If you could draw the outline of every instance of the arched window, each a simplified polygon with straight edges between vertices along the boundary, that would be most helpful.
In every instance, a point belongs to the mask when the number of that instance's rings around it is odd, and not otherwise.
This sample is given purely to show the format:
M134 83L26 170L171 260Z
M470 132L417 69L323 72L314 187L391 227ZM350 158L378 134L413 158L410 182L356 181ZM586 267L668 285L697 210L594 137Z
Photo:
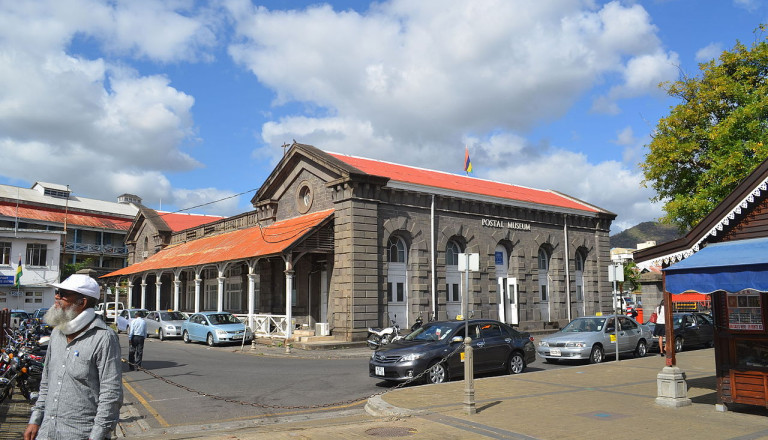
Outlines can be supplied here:
M550 255L546 248L542 246L539 250L538 255L538 267L539 277L540 295L541 301L548 301L549 297L548 286Z
M391 236L388 242L387 253L387 261L391 263L405 263L405 245L402 239L401 239L396 236Z
M577 250L575 257L575 273L574 273L576 293L576 301L584 301L584 272L586 257L582 250Z
M144 239L144 246L142 255L145 260L148 256L149 255L148 250L149 250L148 237L145 236Z
M461 300L459 287L461 278L458 269L459 254L463 251L460 246L455 240L449 240L446 246L445 257L446 285L446 308L449 318L454 316L460 314L460 306Z

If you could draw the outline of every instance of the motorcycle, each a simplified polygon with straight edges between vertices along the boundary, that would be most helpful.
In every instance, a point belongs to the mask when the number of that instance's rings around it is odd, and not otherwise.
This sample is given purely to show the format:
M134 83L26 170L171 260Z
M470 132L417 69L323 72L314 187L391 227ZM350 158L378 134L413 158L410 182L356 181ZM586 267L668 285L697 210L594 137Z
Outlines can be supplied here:
M400 328L396 321L396 314L392 320L391 318L391 326L381 329L369 327L368 330L368 337L367 342L368 346L371 350L375 350L385 345L390 343L400 336Z
M13 335L9 335L9 341L7 346L0 350L0 404L12 395L15 387L18 387L25 399L30 402L35 402L39 394L39 390L44 364L48 336L41 337L30 329L19 329Z

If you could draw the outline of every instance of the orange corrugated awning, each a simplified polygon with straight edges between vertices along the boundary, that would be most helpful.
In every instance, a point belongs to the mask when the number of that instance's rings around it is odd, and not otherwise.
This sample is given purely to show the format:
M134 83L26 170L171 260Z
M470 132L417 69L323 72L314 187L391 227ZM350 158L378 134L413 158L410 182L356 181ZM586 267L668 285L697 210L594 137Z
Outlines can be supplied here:
M253 227L195 240L166 248L146 260L102 276L102 278L133 274L148 271L184 267L189 267L226 261L279 254L313 230L331 216L335 210L331 209L277 222L267 227Z

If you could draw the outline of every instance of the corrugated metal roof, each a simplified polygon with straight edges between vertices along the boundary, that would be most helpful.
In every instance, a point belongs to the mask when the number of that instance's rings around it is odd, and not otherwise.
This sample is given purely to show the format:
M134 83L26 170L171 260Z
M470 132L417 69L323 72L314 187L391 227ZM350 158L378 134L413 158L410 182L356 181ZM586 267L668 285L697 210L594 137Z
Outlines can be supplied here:
M63 224L74 225L86 227L126 231L131 227L132 220L95 214L83 213L43 207L20 205L18 207L14 204L6 202L0 202L0 216L11 218L18 218L23 221L32 220Z
M381 161L329 152L329 154L345 163L371 175L386 177L391 180L411 184L500 198L592 212L601 212L595 207L550 190L541 190L454 174L408 166Z
M279 254L319 225L333 214L334 210L332 209L278 222L264 228L254 227L202 238L166 248L146 260L108 274L102 277L111 277L155 270L182 267L189 267L228 261Z
M159 217L163 219L170 228L174 232L196 227L217 221L225 218L226 217L208 215L184 213L174 213L157 211Z
M87 198L72 195L69 199L47 196L35 189L18 187L7 185L0 185L0 199L7 201L18 201L21 203L27 202L37 204L45 204L64 209L67 207L72 210L84 210L100 212L108 215L111 214L121 216L134 217L138 211L137 205L127 204Z

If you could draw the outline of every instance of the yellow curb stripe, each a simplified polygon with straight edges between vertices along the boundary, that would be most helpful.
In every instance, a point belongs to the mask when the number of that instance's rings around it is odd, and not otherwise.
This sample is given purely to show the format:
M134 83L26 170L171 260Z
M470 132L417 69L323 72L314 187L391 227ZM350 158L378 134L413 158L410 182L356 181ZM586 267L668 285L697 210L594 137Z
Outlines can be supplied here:
M133 395L137 398L137 399L148 411L160 424L163 427L170 427L171 425L150 405L146 399L142 396L131 386L128 383L124 378L123 380L123 386Z

